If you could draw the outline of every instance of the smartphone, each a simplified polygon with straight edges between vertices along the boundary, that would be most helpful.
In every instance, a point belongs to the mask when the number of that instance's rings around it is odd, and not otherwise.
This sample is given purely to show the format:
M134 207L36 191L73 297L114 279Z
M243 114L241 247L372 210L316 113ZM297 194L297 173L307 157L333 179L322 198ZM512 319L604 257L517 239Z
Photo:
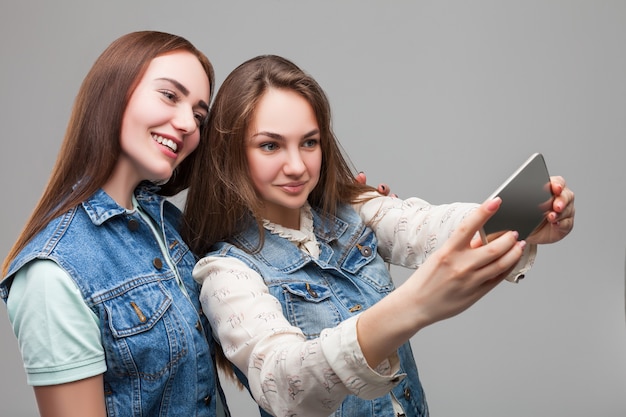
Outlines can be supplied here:
M551 191L549 175L543 155L539 153L534 153L499 187L491 194L490 199L500 196L502 202L498 210L486 223L480 232L483 243L487 243L490 235L510 230L518 231L520 240L525 239L545 221L546 214L551 210L554 197Z

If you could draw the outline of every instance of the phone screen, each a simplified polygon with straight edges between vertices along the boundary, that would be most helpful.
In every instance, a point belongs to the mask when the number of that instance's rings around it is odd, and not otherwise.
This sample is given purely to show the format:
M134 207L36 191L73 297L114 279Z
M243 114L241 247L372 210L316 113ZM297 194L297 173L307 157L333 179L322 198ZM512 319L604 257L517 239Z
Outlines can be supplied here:
M518 231L520 240L526 239L544 220L546 214L550 211L554 197L551 192L549 175L543 156L537 153L532 156L492 194L490 198L501 197L502 201L501 205L497 212L488 220L483 229L485 235L504 231L513 230Z

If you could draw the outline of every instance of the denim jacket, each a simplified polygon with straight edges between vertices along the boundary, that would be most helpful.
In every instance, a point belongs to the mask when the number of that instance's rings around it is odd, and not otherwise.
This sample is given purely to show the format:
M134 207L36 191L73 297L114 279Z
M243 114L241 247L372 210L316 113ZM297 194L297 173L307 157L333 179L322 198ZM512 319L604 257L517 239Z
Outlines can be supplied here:
M271 294L280 301L284 315L291 324L300 328L308 339L318 337L323 329L337 326L341 322L370 307L394 289L387 266L377 251L377 238L371 229L365 225L351 206L340 207L336 217L323 217L313 209L314 233L321 247L319 259L315 259L300 250L288 240L265 230L265 244L259 252L253 253L259 240L256 224L234 238L231 243L219 243L208 256L233 256L242 261L262 276ZM428 410L410 344L406 343L398 351L401 372L408 376L391 391L402 406L407 416L428 416ZM365 400L349 394L334 415L345 417L375 416L380 417L396 417L393 411L390 394L372 400ZM247 380L240 372L236 372L245 385ZM262 416L270 415L261 409Z
M104 393L108 415L141 417L164 416L216 416L217 395L224 399L216 374L213 357L213 341L204 331L209 328L199 304L198 287L190 275L196 260L175 229L180 221L180 212L175 206L142 184L135 193L139 205L155 222L182 280L186 294L181 290L175 274L163 257L159 244L139 213L129 214L101 189L90 198L49 223L12 262L9 272L0 285L0 295L6 303L14 274L27 263L35 259L51 259L66 271L79 288L85 302L99 318L101 325L101 336L106 358L107 370L104 374Z

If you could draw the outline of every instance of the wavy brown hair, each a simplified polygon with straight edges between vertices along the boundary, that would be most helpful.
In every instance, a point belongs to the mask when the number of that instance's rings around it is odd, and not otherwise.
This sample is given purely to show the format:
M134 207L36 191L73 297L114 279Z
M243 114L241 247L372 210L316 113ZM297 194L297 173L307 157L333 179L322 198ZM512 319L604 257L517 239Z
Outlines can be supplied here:
M309 205L332 215L340 203L353 203L360 194L374 188L355 182L353 170L331 128L331 110L326 94L316 81L291 61L275 55L262 55L246 61L230 73L218 91L209 116L208 125L201 140L208 142L208 146L196 152L196 157L205 163L196 165L188 191L182 231L183 238L197 255L205 254L215 242L226 240L254 222L262 230L261 201L252 184L245 150L247 129L258 103L266 91L273 88L293 91L303 97L312 106L320 131L322 162L319 182L308 198Z
M323 90L314 79L289 60L275 55L262 55L246 61L230 73L218 91L210 113L207 129L202 133L201 141L208 142L208 146L196 152L196 158L205 163L195 165L187 195L182 232L182 237L196 254L203 256L215 242L227 240L250 225L256 223L261 238L258 249L263 245L261 206L262 202L255 190L250 176L246 153L247 130L257 105L268 89L282 89L295 92L304 98L312 106L320 132L320 144L322 152L322 163L319 182L307 199L311 206L330 214L334 214L339 204L354 202L365 191L375 189L355 182L353 171L331 128L331 112L329 102ZM219 367L228 378L235 379L232 366L225 356L220 344L216 344L216 359Z
M188 51L198 58L208 77L212 95L214 83L214 70L208 58L183 37L156 31L140 31L127 34L113 41L96 60L83 82L76 97L63 142L50 178L41 198L3 264L3 275L7 274L10 263L29 241L53 219L79 204L104 185L111 174L121 152L120 137L123 115L130 97L152 60L156 57L177 51ZM191 173L196 162L194 152L177 167L169 181L160 188L159 193L166 196L172 196L188 187ZM197 150L205 144L201 140Z

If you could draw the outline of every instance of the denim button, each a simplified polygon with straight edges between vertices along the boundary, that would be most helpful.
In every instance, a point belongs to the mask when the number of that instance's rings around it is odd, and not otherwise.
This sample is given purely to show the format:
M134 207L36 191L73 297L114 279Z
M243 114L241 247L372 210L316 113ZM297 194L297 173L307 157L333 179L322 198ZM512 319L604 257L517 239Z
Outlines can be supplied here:
M199 319L196 323L195 328L199 331L203 330L202 329L202 325Z
M365 246L357 245L358 248L360 252L364 257L368 257L371 256L372 252L372 250L369 246Z
M153 263L154 267L160 270L162 268L163 264L161 259L159 258L154 258Z
M406 400L410 400L411 396L411 392L409 387L405 388L404 392L404 396Z
M209 395L204 398L205 405L209 406L211 403L211 396Z
M135 231L139 229L139 223L138 221L134 219L130 219L127 224L128 229L131 231Z

